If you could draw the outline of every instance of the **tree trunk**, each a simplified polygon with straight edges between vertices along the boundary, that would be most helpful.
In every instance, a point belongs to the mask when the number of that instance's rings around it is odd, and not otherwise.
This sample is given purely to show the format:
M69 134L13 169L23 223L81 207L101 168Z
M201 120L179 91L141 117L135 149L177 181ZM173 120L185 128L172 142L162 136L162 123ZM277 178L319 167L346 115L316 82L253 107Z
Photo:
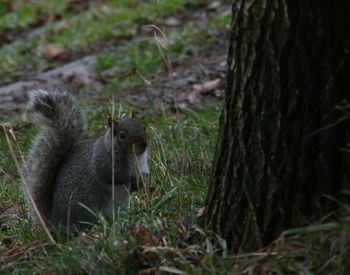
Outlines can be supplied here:
M288 228L304 225L333 211L339 204L324 195L332 196L338 200L342 199L340 192L350 186L350 155L345 149L350 141L350 83L350 1L314 0L235 0L233 6L232 30L229 48L225 100L220 120L219 138L213 165L205 217L207 226L224 237L233 250L252 250L267 244Z

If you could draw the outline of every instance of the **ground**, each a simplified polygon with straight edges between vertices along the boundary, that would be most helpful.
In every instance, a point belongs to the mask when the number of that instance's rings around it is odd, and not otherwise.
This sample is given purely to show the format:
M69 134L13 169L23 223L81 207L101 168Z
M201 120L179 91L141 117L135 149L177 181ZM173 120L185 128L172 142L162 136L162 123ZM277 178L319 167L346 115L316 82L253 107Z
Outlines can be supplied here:
M152 104L158 104L157 109L162 108L162 103L169 104L174 108L183 109L202 102L201 95L208 95L214 98L222 98L219 89L223 87L227 46L228 26L231 5L215 1L213 5L197 4L189 4L185 7L174 8L174 12L153 22L149 19L138 20L146 22L130 22L130 29L111 36L100 34L89 43L83 44L79 43L80 36L76 38L78 47L74 48L65 41L72 38L70 32L65 34L69 24L79 24L67 17L65 21L60 14L51 15L55 19L48 27L44 19L39 20L34 17L35 27L17 30L18 36L14 37L15 31L5 29L1 35L9 40L2 48L3 55L0 86L0 108L2 117L12 117L14 112L23 110L27 100L28 91L36 88L59 89L66 89L73 92L80 92L83 97L113 95L116 101L122 101L126 98L142 103L146 100ZM98 3L91 7L103 17L103 13L111 14L110 21L115 20L112 15L119 12L117 8L113 9L109 6ZM70 6L65 9L81 11L89 8L80 1L70 1ZM212 29L207 30L200 26L204 22L212 20ZM62 42L54 44L50 41L55 40L56 31L60 33ZM209 82L209 89L192 85L205 84ZM222 22L215 23L215 17L223 16ZM199 43L204 43L205 47L199 47ZM182 60L173 59L174 55ZM94 103L95 97L89 102ZM40 38L40 43L35 42Z
M18 0L0 2L0 120L2 124L0 132L0 273L109 273L122 272L146 274L161 273L190 274L322 273L326 274L343 271L344 249L343 243L344 226L325 220L314 226L285 232L270 246L249 254L230 254L223 239L202 227L201 220L217 133L220 108L223 98L231 9L230 1L181 0L167 1L83 1L79 0L51 1L28 1ZM132 109L146 126L151 138L151 173L149 190L135 195L126 206L119 210L115 222L101 217L98 226L74 239L58 238L53 244L40 228L33 229L27 219L16 160L20 163L38 129L33 124L26 105L29 91L38 88L68 90L75 95L87 115L90 135L98 135L104 130L109 112L114 106L120 115L128 115Z

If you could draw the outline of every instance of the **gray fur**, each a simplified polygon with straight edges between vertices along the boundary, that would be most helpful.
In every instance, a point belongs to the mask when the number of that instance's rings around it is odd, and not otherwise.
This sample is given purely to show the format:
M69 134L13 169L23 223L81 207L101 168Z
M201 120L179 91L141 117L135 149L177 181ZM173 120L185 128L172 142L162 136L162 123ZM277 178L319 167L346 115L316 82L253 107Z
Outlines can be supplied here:
M54 228L68 224L79 230L85 228L84 222L94 222L95 218L82 204L93 211L110 211L112 194L112 133L111 129L96 140L86 140L85 133L84 120L72 97L68 93L38 91L31 93L30 106L38 116L38 122L43 129L33 144L25 163L24 170L29 190L40 212L48 223ZM116 208L128 197L128 192L122 192L124 190L132 190L140 181L139 171L143 174L148 174L147 155L148 137L142 125L135 119L128 118L119 121L113 135L114 149L114 178L116 186L124 186L125 188L115 188L121 191L117 195ZM26 194L26 200L31 218L37 223L37 218ZM127 138L122 140L118 137L121 130L127 133ZM135 159L142 159L142 163L137 161ZM142 165L140 170L137 165Z

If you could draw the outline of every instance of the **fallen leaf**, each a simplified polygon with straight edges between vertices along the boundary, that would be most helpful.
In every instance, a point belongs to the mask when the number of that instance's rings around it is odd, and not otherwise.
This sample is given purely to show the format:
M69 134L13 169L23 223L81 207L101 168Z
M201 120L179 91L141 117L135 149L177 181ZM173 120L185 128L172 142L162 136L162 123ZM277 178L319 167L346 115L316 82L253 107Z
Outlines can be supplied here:
M199 207L197 210L196 217L199 218L203 216L205 209L204 205L203 207Z
M186 274L190 274L186 272L185 272L174 267L165 266L161 266L157 269L160 271L161 271L172 274L181 274L179 275Z
M182 111L186 109L187 109L189 104L185 102L182 102L175 105L174 103L174 106L172 108L173 111L181 110Z
M64 49L61 48L53 45L49 45L42 50L42 54L43 58L48 59L59 59L63 60L67 59L68 56Z
M186 99L191 105L198 103L202 102L201 101L201 95L199 90L193 89L192 91L187 94Z
M133 224L129 230L139 241L142 247L152 247L157 245L156 241L153 235L150 233L148 228L146 227L141 227L137 224Z
M214 1L212 2L208 5L207 10L217 10L221 5L221 1Z
M182 24L182 23L178 18L174 17L170 17L168 18L164 21L164 25L170 27L174 27L181 26Z
M111 8L111 7L104 5L100 5L99 7L98 5L96 9L99 13L107 15L112 15L116 13L116 10Z
M221 79L218 78L216 79L202 83L203 84L194 84L192 87L193 90L202 93L207 93L212 91L216 89L220 86L221 82Z

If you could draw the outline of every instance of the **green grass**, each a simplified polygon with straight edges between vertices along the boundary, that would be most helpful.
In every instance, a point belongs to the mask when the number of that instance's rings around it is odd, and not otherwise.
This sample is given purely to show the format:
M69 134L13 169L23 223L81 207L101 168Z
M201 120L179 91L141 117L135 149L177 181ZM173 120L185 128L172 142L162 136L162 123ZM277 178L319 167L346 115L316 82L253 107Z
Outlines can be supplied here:
M19 207L19 215L0 218L0 274L60 274L64 273L75 274L135 274L141 270L151 273L224 274L259 274L263 273L290 274L328 274L341 272L349 252L342 237L350 232L346 223L340 222L288 231L271 246L250 254L232 254L227 250L225 242L218 236L201 228L199 215L205 202L218 127L219 107L214 104L207 104L176 114L168 110L158 114L147 103L136 108L151 137L151 149L150 160L151 176L149 180L150 194L141 191L117 211L116 221L100 216L99 224L75 239L59 236L56 244L51 244L41 228L32 228L28 220L23 199L19 175L4 133L0 128L0 217L7 207ZM229 16L210 15L206 22L187 22L183 27L166 32L167 45L160 51L151 35L142 36L134 29L137 24L141 26L152 23L186 5L198 5L205 1L142 1L140 5L135 7L132 1L104 1L102 6L98 2L82 13L64 15L65 25L58 27L54 24L45 26L41 36L32 38L25 44L14 47L3 45L0 49L0 77L12 79L22 77L24 72L30 70L34 71L55 66L55 62L44 60L41 56L41 49L47 45L52 44L62 47L71 55L99 43L128 37L130 41L115 52L99 54L96 69L101 78L106 70L115 70L114 76L107 79L102 93L106 101L116 89L124 89L160 73L166 74L168 69L164 62L162 54L170 60L182 61L196 54L202 48L211 43L214 35L231 21ZM48 4L42 1L23 2L14 0L14 10L10 12L0 3L0 32L7 28L27 29L29 22L42 13L49 12ZM16 140L11 139L15 154L18 160L28 149L38 130L28 119L26 111L22 116L11 120ZM102 107L91 106L86 109L90 137L102 134L112 104ZM51 1L51 10L62 14L67 7L66 1ZM134 105L125 100L122 107L116 106L117 112L127 115ZM340 238L340 248L334 252L334 240ZM82 106L88 101L81 90Z
M45 25L40 33L28 39L25 43L21 43L15 47L11 45L3 45L0 49L0 78L14 80L18 71L29 70L42 70L48 67L49 63L42 56L42 52L45 47L49 45L54 45L61 48L66 52L68 56L77 56L87 48L93 48L94 44L104 40L113 41L117 41L125 37L133 37L140 34L136 33L137 24L143 26L149 24L154 24L162 16L166 16L172 12L186 4L197 5L205 1L175 0L177 1L149 1L143 2L135 6L129 1L106 1L102 3L91 4L91 8L78 14L73 14L63 15L63 24L58 25L54 23ZM15 8L13 12L7 13L0 22L0 26L5 26L2 28L14 28L23 27L27 25L29 21L34 19L42 10L47 11L49 5L41 3L30 7L30 4L21 6L15 4ZM58 12L62 12L65 8L61 1L52 1L52 10ZM11 22L16 22L16 24L11 24Z
M274 243L268 247L256 252L245 254L232 254L228 251L224 240L212 233L202 229L198 222L198 212L205 202L218 124L219 109L216 105L206 104L193 110L189 110L179 116L167 111L155 119L150 109L143 114L142 121L147 127L151 140L151 152L150 156L151 174L149 181L151 192L147 197L143 190L137 194L117 212L115 224L110 218L100 216L99 224L86 233L74 239L68 239L63 236L57 239L57 244L51 244L42 230L31 228L24 209L24 204L20 189L20 183L3 132L0 136L0 144L4 149L0 164L12 176L1 182L1 204L9 206L14 203L19 203L21 210L20 215L12 219L6 218L2 223L5 228L0 231L0 243L0 270L2 274L23 273L52 273L56 274L66 272L77 274L88 273L106 273L135 274L139 270L185 272L192 274L259 274L267 271L282 274L300 273L304 274L341 272L348 252L346 244L341 238L350 231L346 223L337 222L306 227L287 231ZM23 127L14 128L19 143L13 142L14 147L26 151L37 130L33 125L25 123ZM106 119L106 109L88 110L88 120L91 124L90 135L100 134ZM124 106L123 113L129 114L129 106ZM15 153L20 159L20 151L16 148ZM340 242L334 242L338 237Z
M20 193L18 187L18 172L16 169L16 167L11 155L10 149L4 133L1 126L0 133L0 173L0 202L0 206L6 202L7 206L9 203L7 202L17 201ZM13 132L17 140L13 149L20 162L21 160L20 158L22 150L26 150L29 146L32 141L34 134L32 127L23 126L22 130L14 127ZM9 135L10 139L12 137Z
M117 60L114 65L123 65L137 70L143 67L148 71L149 67L154 72L153 68L161 64L162 60L155 42L143 41L140 33L136 31L137 25L141 27L150 24L160 24L159 18L167 16L184 5L196 6L206 1L176 0L178 1L148 1L135 6L129 1L106 1L102 4L95 4L89 9L78 14L70 14L64 15L65 6L59 1L53 1L52 11L63 15L63 24L51 24L43 25L41 32L27 39L27 41L16 46L4 45L0 48L0 77L2 82L10 82L24 75L53 66L56 62L44 59L41 53L46 46L53 45L63 49L67 55L73 58L78 57L88 49L102 46L93 46L97 43L117 41L126 37L135 39L126 55L130 60ZM170 40L169 48L163 49L165 54L176 54L184 52L184 48L188 54L193 48L187 47L193 42L208 44L210 33L203 37L203 30L196 24L189 23L181 32L166 38ZM6 14L0 22L0 26L5 26L9 28L23 27L31 20L35 19L39 13L47 12L48 7L42 3L32 6L18 6L14 11ZM229 21L229 16L222 17L211 15L208 20L208 31L227 25ZM12 18L19 26L11 25L6 18ZM122 53L115 56L125 56L125 49ZM17 18L22 14L21 21ZM154 43L153 50L150 44ZM135 80L140 78L134 75Z
M62 1L58 0L50 1L27 1L17 0L11 1L5 0L0 2L0 32L7 29L19 29L29 27L30 23L37 19L41 15L52 13L62 14L66 10L68 5L68 1Z
M142 80L140 76L142 76L147 79L156 72L162 70L162 58L156 46L150 41L131 41L127 47L120 48L116 53L102 54L99 56L96 66L96 70L98 74L103 75L103 72L110 69L116 69L115 76L105 80L109 84L104 87L105 90L114 91L116 87L121 88L121 84L124 87L136 82Z
M12 270L31 270L53 272L58 273L64 270L74 271L80 273L87 270L93 273L98 272L110 272L114 270L124 271L139 265L137 255L141 253L139 244L143 242L142 235L137 233L133 235L130 230L137 225L143 230L157 239L161 236L166 239L155 240L160 246L162 241L166 240L167 244L176 246L182 243L187 232L181 226L187 227L195 224L197 208L203 205L206 195L211 158L215 142L219 110L217 106L208 105L182 115L180 119L174 118L170 113L162 115L156 122L151 122L151 115L146 115L144 121L151 137L151 180L152 192L148 199L142 192L117 213L117 221L114 225L102 219L100 225L83 237L67 241L63 239L58 246L49 244L42 232L31 231L25 214L11 222L12 230L0 236L12 241L14 245L22 245L38 239L40 243L33 256L28 259L6 262L1 268L2 273L6 273ZM1 194L8 194L4 200L10 203L16 201L23 204L20 193L18 178L14 169L13 174L16 179L12 183L5 182L3 186L12 186L15 190L14 196L6 189L1 190ZM35 130L31 125L26 132L23 132L24 142L19 144L24 152L28 147L27 138L31 138ZM159 257L163 252L154 251L146 255L152 263L159 262ZM93 120L97 117L97 123L103 124L102 115L94 112L89 114L89 121ZM11 159L2 160L1 166L13 163ZM2 135L0 143L6 145ZM3 253L8 249L0 247ZM174 264L181 260L174 258ZM9 155L9 151L5 151L3 155ZM135 258L131 257L130 253L135 253ZM17 150L15 155L20 156Z
M103 72L111 69L115 71L115 76L110 78L106 79L106 84L104 88L105 95L109 95L118 88L128 87L130 84L150 79L154 75L163 70L170 71L170 66L166 63L172 60L180 62L191 56L195 56L200 48L204 48L212 42L212 33L216 32L229 24L230 20L229 16L218 18L220 16L211 15L205 23L201 22L190 22L179 30L177 29L163 35L157 32L158 37L166 41L166 45L160 45L152 35L145 38L132 40L128 43L127 47L120 47L118 51L99 55L96 70L99 75L103 75Z

